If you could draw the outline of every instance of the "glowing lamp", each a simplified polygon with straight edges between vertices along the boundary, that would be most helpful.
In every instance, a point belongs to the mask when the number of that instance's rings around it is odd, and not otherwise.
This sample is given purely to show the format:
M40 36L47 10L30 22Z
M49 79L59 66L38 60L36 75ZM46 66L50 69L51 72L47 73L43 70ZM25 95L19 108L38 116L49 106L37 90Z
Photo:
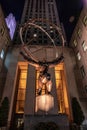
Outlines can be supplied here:
M37 37L37 34L32 35L35 37Z

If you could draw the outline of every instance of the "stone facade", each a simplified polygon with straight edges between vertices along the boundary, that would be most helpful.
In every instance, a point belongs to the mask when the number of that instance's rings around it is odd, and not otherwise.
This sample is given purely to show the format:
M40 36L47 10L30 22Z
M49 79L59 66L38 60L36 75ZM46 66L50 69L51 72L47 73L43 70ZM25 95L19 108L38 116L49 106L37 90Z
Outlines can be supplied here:
M45 115L41 116L43 115L35 116L34 117L31 115L26 115L25 118L25 124L24 129L27 130L35 130L35 126L36 127L38 123L42 122L46 123L44 122L48 123L52 123L52 122L56 124L57 124L58 128L58 129L63 130L69 130L69 124L67 116L64 114L60 114L58 115Z
M5 64L8 60L9 57L10 59L10 60L8 64L8 70L6 82L4 91L3 98L6 96L9 98L10 104L10 108L8 121L10 122L11 120L12 113L13 109L15 94L17 73L17 66L18 62L22 62L22 61L24 62L25 61L22 56L21 56L19 52L20 52L20 49L16 48L14 48L11 52L10 48L9 51L6 57ZM67 90L69 100L70 110L71 115L72 117L71 102L71 98L74 97L78 97L78 95L76 83L74 75L74 71L73 67L74 68L76 64L72 49L65 47L64 48L63 54L64 56L64 60L65 74L66 78ZM34 67L30 65L29 66L28 71L29 71L28 75L26 94L24 113L24 115L34 115L35 107L35 67ZM55 96L56 96L54 90L53 91L55 99L55 109L50 111L50 114L58 114L58 109L57 100ZM58 51L62 52L61 51L61 47L57 47ZM52 70L50 71L52 76L55 77L53 76L54 72L54 71ZM53 86L55 86L55 78L53 78L54 82L53 80ZM48 56L49 57L53 55L54 55L54 53L50 55L50 52ZM38 54L38 55L42 55L40 54L42 53ZM44 54L43 52L42 56ZM70 118L72 118L71 116Z
M9 31L6 25L4 16L1 6L0 7L0 101L1 99L1 98L4 86L5 82L6 74L6 69L8 69L4 66L3 65L4 60L6 56L8 46L11 44L11 40L9 35Z
M70 44L74 51L75 56L76 58L76 62L77 64L74 69L75 71L75 76L77 84L77 88L79 93L79 98L83 105L82 105L85 109L86 111L87 109L87 7L85 7L82 11L80 15L79 19L73 33ZM87 117L87 112L86 115Z

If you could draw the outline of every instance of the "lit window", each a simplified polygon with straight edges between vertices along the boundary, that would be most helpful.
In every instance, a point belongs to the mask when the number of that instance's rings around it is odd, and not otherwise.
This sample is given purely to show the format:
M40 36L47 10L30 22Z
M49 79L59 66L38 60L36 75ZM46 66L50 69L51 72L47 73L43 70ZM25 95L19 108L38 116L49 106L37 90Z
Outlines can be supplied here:
M84 78L86 74L84 68L83 64L81 67L81 69L80 67L82 77Z
M65 80L63 76L64 76L63 64L62 66L62 64L60 65L55 67L55 73L56 87L57 94L58 106L58 113L65 113L66 104L68 104L68 100L66 101L64 100L68 97L64 95L68 95L64 93L67 93L65 89L66 89L66 86L62 86L65 85L62 83L66 81Z
M1 59L5 58L4 57L4 51L3 48L0 54Z
M18 124L16 124L18 129L21 129L19 128L23 125L24 119L22 118L18 118L17 120L16 118L16 123Z
M82 43L82 47L85 52L87 50L87 46L84 40Z
M73 43L76 48L77 44L77 42L76 38L73 42Z
M81 59L81 55L79 51L77 53L77 59L80 60Z
M81 38L81 29L79 28L77 32L78 37Z
M24 112L24 107L25 97L26 87L27 75L27 71L28 67L27 63L23 63L25 64L21 64L17 67L19 68L18 73L19 71L17 79L18 78L19 79L17 83L18 84L17 88L18 88L17 98L16 105L16 113L20 113L23 114Z
M86 27L87 23L87 16L84 16L83 21L83 23Z

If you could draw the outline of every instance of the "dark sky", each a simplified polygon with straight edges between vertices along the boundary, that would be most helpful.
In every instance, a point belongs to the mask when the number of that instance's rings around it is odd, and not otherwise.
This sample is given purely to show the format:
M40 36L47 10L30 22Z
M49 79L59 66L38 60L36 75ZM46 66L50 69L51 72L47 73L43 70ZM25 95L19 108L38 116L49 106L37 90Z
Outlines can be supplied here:
M78 19L80 13L83 6L83 1L86 1L84 0L56 0L59 13L60 21L63 23L65 30L68 42L70 40L72 32ZM4 12L5 18L9 13L13 13L14 17L15 15L16 21L20 21L21 15L23 9L24 3L25 0L0 0L0 2L2 6ZM69 20L72 15L74 19L73 22L70 22Z
M0 2L2 6L5 16L6 17L9 13L13 13L13 14L15 17L17 21L19 21L21 17L22 9L23 11L24 1L26 0L0 0Z
M83 7L83 1L85 0L56 0L57 2L57 6L59 10L59 14L60 20L63 24L65 29L66 34L68 42L69 42L74 28L76 24L81 11ZM70 19L73 15L74 20L70 22Z

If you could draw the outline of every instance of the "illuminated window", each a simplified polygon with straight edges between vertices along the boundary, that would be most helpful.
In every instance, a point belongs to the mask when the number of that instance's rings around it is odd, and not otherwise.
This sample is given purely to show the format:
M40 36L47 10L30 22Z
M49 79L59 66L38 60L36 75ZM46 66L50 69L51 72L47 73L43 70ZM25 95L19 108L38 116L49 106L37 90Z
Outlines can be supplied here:
M23 124L24 121L23 118L18 118L16 122L17 128L20 129L20 128Z
M64 111L64 105L63 92L62 80L61 77L62 79L61 75L61 71L56 71L55 75L56 79L56 86L58 99L58 111L61 113L65 112Z
M64 64L60 64L56 66L55 67L55 73L56 87L57 94L58 106L58 113L65 113L69 115L70 117L69 105L67 92L66 83L64 71Z
M17 83L18 91L17 95L16 108L16 113L22 113L20 114L24 113L24 107L25 97L26 87L27 73L28 65L26 63L18 65L18 77L17 78L19 79Z
M81 38L81 29L79 28L77 32L78 37Z
M80 60L81 59L81 55L79 51L77 53L77 59Z
M62 73L62 69L61 71L57 65L55 68L55 72L56 86L57 93L58 105L58 112L60 113L64 113L65 112L64 99L63 86Z
M4 59L4 51L3 48L0 54L1 59Z
M82 47L85 52L87 50L87 46L84 40L82 43Z
M83 23L86 27L87 23L87 16L85 15L83 19Z
M77 44L77 42L76 38L73 42L73 43L76 48Z

